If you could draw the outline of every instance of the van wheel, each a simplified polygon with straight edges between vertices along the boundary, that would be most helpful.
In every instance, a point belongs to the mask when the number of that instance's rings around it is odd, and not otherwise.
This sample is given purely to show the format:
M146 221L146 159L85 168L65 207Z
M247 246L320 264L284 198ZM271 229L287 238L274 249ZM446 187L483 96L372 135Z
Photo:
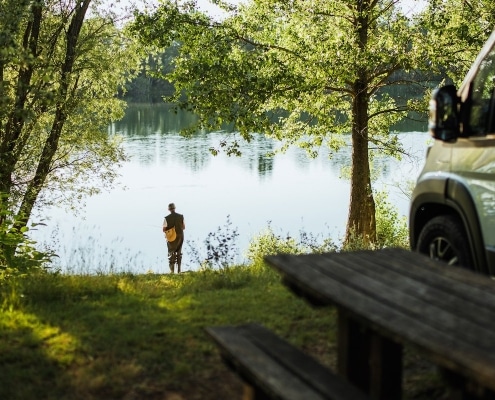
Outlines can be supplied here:
M430 258L443 261L450 265L461 266L468 269L473 269L472 259L466 236L461 222L455 217L447 215L432 218L423 228L419 236L416 251L429 256Z

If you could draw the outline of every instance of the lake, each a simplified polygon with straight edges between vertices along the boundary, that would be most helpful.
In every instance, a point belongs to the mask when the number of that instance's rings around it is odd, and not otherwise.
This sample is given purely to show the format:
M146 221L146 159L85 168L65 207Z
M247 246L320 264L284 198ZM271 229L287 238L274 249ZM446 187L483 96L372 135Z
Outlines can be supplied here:
M100 273L127 271L135 273L168 273L166 245L161 226L169 202L175 202L178 212L184 214L186 225L183 265L183 271L198 269L198 264L192 257L192 247L202 253L207 235L226 225L228 217L239 235L237 239L238 260L243 263L250 240L270 226L276 234L298 236L301 230L317 235L331 237L336 241L343 237L346 225L350 190L349 180L342 178L342 168L350 164L350 149L346 148L331 158L324 149L316 159L309 159L303 150L296 149L271 157L266 154L277 148L278 143L260 136L244 147L242 157L212 156L208 149L219 144L226 136L224 132L198 133L191 138L179 136L179 130L191 122L194 116L184 113L175 114L167 105L153 106L129 106L124 118L109 127L109 134L121 134L124 138L124 147L130 158L121 169L121 186L89 198L79 217L55 208L43 211L42 218L48 218L47 225L32 232L32 237L40 243L49 243L58 255L54 265L66 272L77 273ZM419 174L430 137L426 132L426 124L402 125L401 142L410 155L400 161L387 157L380 157L374 162L375 187L388 191L390 201L397 207L401 215L407 216L409 204L407 185L414 181Z

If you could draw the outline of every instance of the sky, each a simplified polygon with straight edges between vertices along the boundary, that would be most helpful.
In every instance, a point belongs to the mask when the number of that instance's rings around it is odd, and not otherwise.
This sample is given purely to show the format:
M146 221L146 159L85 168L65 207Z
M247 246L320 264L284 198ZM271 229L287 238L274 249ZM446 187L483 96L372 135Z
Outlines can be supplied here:
M139 9L142 10L146 9L151 10L159 4L159 0L102 0L102 8L107 9L114 11L118 14L124 15L129 14L129 10L135 6ZM217 6L213 4L208 0L196 0L199 9L203 11L207 12L213 16L221 15L225 12ZM240 1L238 0L232 0L231 3L236 4Z
M116 10L124 10L132 4L136 5L141 9L147 8L151 9L159 3L159 0L105 0L106 7ZM399 0L399 4L407 15L408 14L419 12L426 6L428 0ZM224 11L217 6L213 4L208 0L196 0L199 9L206 12L215 17L224 15ZM242 0L227 0L232 4L239 4Z

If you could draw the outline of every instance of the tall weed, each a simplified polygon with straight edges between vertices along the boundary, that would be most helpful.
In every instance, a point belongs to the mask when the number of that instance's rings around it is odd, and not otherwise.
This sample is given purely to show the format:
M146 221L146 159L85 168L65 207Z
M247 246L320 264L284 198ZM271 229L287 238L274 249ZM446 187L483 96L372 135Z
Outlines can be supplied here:
M407 222L407 217L399 215L398 208L389 201L388 196L386 192L379 192L375 194L377 238L377 248L393 247L409 248L409 234Z
M200 270L205 269L210 269L215 268L224 269L234 264L239 254L236 244L236 240L239 235L237 228L233 228L230 219L230 215L227 215L226 223L222 226L219 226L216 231L210 232L204 241L205 251L201 251L200 248L194 240L187 242L193 262L196 262Z
M29 238L27 234L30 229L29 225L18 227L18 221L13 216L9 210L0 210L0 310L11 310L17 307L22 294L22 281L25 276L44 272L50 267L50 263L55 255L50 249L40 250L37 247L37 243ZM30 228L34 229L37 224L32 224Z
M276 234L270 224L267 228L250 241L246 255L251 264L255 266L262 266L264 263L263 256L281 253L288 254L305 254L314 253L333 252L338 250L338 246L329 238L322 235L316 235L308 233L303 230L299 231L299 238L293 237L289 235L284 235Z
M264 256L277 253L294 254L304 254L358 250L369 249L374 250L387 247L409 248L408 229L406 217L400 216L397 207L389 202L386 192L379 192L375 196L376 214L377 241L370 244L361 237L356 235L351 235L351 239L346 242L342 240L337 244L329 237L322 235L317 235L301 230L298 238L293 236L276 234L270 226L250 241L247 253L247 257L251 264L257 266L262 266Z

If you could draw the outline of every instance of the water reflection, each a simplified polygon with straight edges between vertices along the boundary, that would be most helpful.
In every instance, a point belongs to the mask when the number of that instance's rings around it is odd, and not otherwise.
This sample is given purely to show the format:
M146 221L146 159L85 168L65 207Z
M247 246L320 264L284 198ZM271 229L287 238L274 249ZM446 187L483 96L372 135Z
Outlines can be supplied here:
M127 136L147 136L156 132L171 133L177 133L182 129L191 125L196 121L196 117L191 113L180 111L176 112L172 106L164 104L158 105L144 104L132 105L128 106L124 118L112 124L110 128L113 132L123 132Z
M136 156L134 160L144 165L150 165L156 163L179 162L188 167L194 172L202 171L212 160L211 148L218 148L220 143L228 137L226 133L218 132L213 133L199 132L187 138L177 135L181 130L189 127L197 120L193 114L183 111L175 111L171 105L138 105L128 107L125 117L121 120L112 124L109 128L109 133L123 135L126 139L126 146L129 152ZM250 143L242 149L242 156L238 161L248 169L257 171L261 178L269 176L273 168L273 159L272 154L275 148L275 142L261 135L255 135Z
M135 161L145 165L179 163L187 167L193 172L199 172L208 166L213 160L209 148L218 148L220 143L228 138L229 134L220 132L198 132L187 139L178 135L181 130L189 127L196 121L196 117L191 113L180 110L176 111L171 105L161 105L132 105L128 107L125 117L121 120L112 124L109 128L110 133L123 135L126 139L126 145L129 153L133 154ZM242 158L230 162L239 164L251 171L257 171L259 178L265 178L271 176L274 166L273 151L278 148L278 143L261 135L255 135L250 143L242 147ZM336 153L330 154L326 148L320 148L318 159L326 160L325 164L337 174L342 175L342 167L349 167L351 163L351 147L349 143ZM404 132L425 132L427 123L416 117L402 120L394 129ZM387 177L390 173L390 158L375 154L373 158L373 170L376 177ZM307 170L314 161L302 149L291 149L292 156L301 170ZM417 158L417 154L403 155L413 160ZM407 147L406 151L410 153L411 149Z

